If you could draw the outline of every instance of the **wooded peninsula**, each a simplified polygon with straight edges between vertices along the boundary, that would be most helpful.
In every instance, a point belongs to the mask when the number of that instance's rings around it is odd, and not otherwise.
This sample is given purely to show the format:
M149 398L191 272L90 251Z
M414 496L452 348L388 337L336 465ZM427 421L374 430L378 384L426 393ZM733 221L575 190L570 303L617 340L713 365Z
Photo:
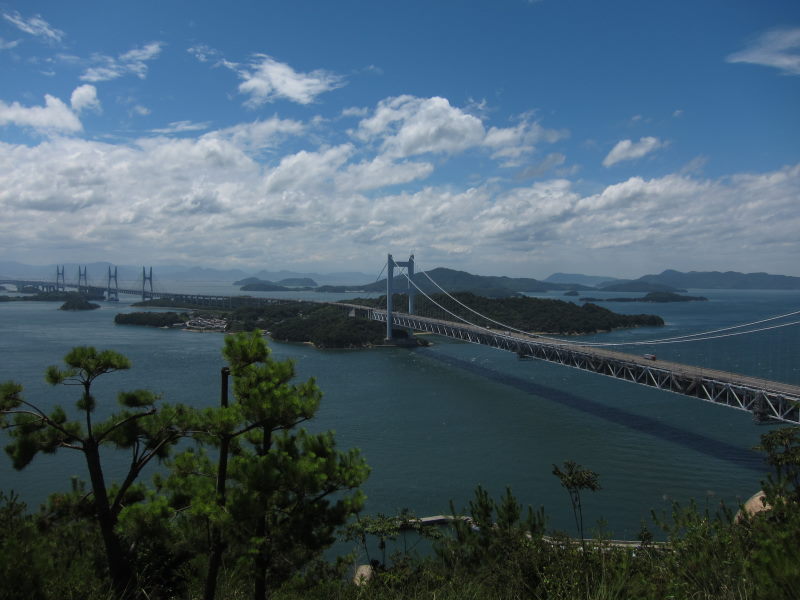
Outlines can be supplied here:
M496 329L498 321L511 328L537 333L560 334L587 334L623 328L663 326L664 322L660 316L647 314L627 315L616 313L592 303L580 305L560 300L525 297L489 298L462 291L449 297L443 294L417 299L415 312L420 315L451 320L455 318L436 306L440 305L450 312L479 326ZM320 348L343 348L366 347L383 344L386 326L379 322L349 317L347 310L334 305L309 302L283 302L270 305L240 307L233 310L202 311L208 315L214 315L227 321L226 331L266 330L277 341L311 343ZM162 326L170 326L183 318L176 313L133 313L137 316L121 314L117 316L116 323ZM377 308L386 308L386 297L360 298L349 301L353 304ZM191 308L195 306L156 299L137 304L137 306L161 306ZM407 306L407 296L395 293L392 304L398 308ZM395 330L393 338L408 338L408 333L404 330ZM462 305L468 306L485 317L478 317Z

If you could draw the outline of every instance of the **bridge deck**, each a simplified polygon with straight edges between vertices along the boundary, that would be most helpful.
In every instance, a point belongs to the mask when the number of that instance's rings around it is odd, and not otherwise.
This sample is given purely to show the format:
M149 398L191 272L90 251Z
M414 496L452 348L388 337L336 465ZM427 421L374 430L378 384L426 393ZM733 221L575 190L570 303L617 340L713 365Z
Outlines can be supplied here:
M709 401L752 413L758 421L772 420L800 424L800 386L732 373L661 360L653 360L640 356L533 335L520 334L401 313L393 312L392 317L393 326L429 332L469 342L514 352L521 356L527 356ZM201 305L228 308L245 305L260 305L285 302L310 301L298 299L154 292L153 296ZM323 302L341 307L354 315L386 323L386 311L347 303ZM7 280L0 283L55 285L51 282L38 282ZM141 295L143 290L119 289L119 293ZM83 286L84 289L101 293L107 289L96 286ZM79 287L68 283L66 287Z
M759 421L772 420L800 424L800 386L733 373L667 361L649 359L645 357L533 335L519 334L401 313L392 313L393 325L437 334L469 342L515 352L519 355L548 361L684 395L750 412ZM369 310L369 319L386 322L386 310Z

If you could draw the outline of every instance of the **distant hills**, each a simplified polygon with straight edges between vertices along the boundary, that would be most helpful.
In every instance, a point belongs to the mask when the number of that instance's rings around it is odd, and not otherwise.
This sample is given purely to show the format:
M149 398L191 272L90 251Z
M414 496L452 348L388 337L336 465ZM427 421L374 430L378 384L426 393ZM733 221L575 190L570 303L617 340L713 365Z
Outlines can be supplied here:
M599 287L605 284L612 283L620 279L613 277L598 276L579 274L571 274L558 272L551 275L542 281L545 283L570 284L579 284L594 287Z
M545 292L553 290L589 290L594 288L578 284L547 283L533 278L514 278L502 276L481 276L462 271L439 267L423 273L415 273L413 280L418 288L429 294L442 292L431 280L431 279L449 292L471 292L477 295L493 298L500 298L512 296L518 293L526 293ZM325 286L318 288L319 291L336 292L347 291L386 292L386 278L370 284L342 286ZM407 289L408 284L405 278L395 275L395 286L398 292Z
M776 275L760 272L747 274L733 271L721 272L716 271L706 272L693 271L686 273L673 270L666 270L657 275L645 275L639 279L643 281L685 288L716 289L759 289L792 290L800 289L800 277Z
M683 291L687 288L702 289L756 289L795 290L800 289L800 277L770 274L761 272L757 273L744 273L732 271L723 272L715 271L691 271L687 273L671 270L666 270L658 274L648 274L634 280L617 280L606 283L598 282L596 289L607 291L631 291L640 292L663 291ZM570 277L575 283L582 283L594 279L608 280L605 278L592 276L556 273L544 281L554 279L565 284Z
M605 276L563 273L555 273L544 279L475 275L467 272L440 267L427 272L431 278L450 292L467 291L487 297L505 297L519 293L535 293L562 290L636 292L684 292L688 289L751 289L800 290L800 277L762 273L699 271L682 272L670 269L657 274L649 274L636 279L621 279ZM386 280L372 281L370 276L359 272L342 272L326 274L262 270L252 275L238 269L226 270L172 265L154 267L154 279L165 281L200 282L235 282L240 285L261 282L273 289L314 288L319 291L346 291L383 292L386 288ZM35 266L9 261L0 261L0 279L55 279L55 265ZM87 263L90 283L105 282L110 264L106 262ZM119 281L141 281L142 266L119 265ZM423 273L416 273L413 282L427 293L436 293L440 291ZM65 263L67 281L77 281L78 263ZM396 277L396 286L400 292L405 286L404 279Z

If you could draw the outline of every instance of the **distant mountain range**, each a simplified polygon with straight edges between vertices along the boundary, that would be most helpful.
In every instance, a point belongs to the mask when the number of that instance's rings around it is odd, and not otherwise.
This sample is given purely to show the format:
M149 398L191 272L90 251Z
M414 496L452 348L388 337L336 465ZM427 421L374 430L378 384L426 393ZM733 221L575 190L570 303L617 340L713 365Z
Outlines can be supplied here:
M800 290L800 277L759 273L721 272L715 271L707 272L666 270L659 274L649 274L633 280L618 279L612 277L577 274L555 273L543 280L497 276L483 276L441 267L427 272L431 278L448 291L468 291L488 297L502 297L517 293L532 293L564 290L627 291L634 292L685 291L689 289L759 289ZM381 292L386 290L386 279L371 282L371 276L358 272L342 272L326 274L262 270L252 275L239 269L226 270L171 265L153 268L154 278L161 281L204 282L231 282L245 280L264 280L291 287L311 283L320 284L319 291L358 290L368 292ZM9 261L0 261L0 278L38 279L55 280L56 265L36 266ZM87 267L90 282L105 282L110 264L106 262L80 264ZM122 265L117 267L119 281L141 281L142 267ZM428 294L441 291L422 273L417 273L413 281ZM65 263L66 281L78 281L78 263ZM404 281L396 276L398 292L405 286Z
M685 273L674 270L666 270L659 274L648 274L634 280L617 280L606 283L599 282L595 287L604 291L634 291L639 292L662 291L683 291L687 288L702 289L760 289L791 290L800 289L800 277L770 274L761 272L757 273L745 273L730 271L725 272L713 271L707 272L693 271ZM566 284L570 278L574 283L584 283L590 280L609 280L602 277L556 273L545 280L555 280Z
M597 276L580 274L571 274L558 272L551 275L542 281L546 283L571 284L572 283L595 287L599 287L607 283L611 283L620 280L614 277Z
M793 290L800 289L800 277L777 275L760 272L747 274L733 271L721 272L716 271L708 272L693 271L686 273L673 270L666 270L657 275L645 275L639 280L648 282L685 288L708 289L760 289Z
M531 278L514 278L502 276L481 276L462 271L439 267L423 273L415 273L413 280L418 288L429 294L442 292L431 280L449 292L467 291L486 297L506 297L519 293L544 292L554 290L590 290L594 288L578 284L547 283ZM384 292L386 288L386 278L367 285L323 286L317 289L321 291L336 292L345 291ZM395 276L395 288L398 293L407 290L408 284L404 277Z

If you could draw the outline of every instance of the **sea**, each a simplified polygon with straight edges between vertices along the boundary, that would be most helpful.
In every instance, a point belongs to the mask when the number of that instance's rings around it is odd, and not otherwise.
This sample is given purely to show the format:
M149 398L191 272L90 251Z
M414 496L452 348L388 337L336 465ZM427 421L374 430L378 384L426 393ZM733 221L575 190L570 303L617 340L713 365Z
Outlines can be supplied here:
M465 508L479 484L497 498L509 487L523 506L544 507L549 529L575 533L569 497L552 471L569 459L599 474L600 491L583 493L583 509L587 530L597 526L616 539L634 539L643 523L654 529L651 514L668 514L674 501L716 510L722 503L734 509L759 489L768 469L756 450L761 435L776 425L756 425L749 413L542 361L518 359L517 354L429 335L432 346L413 349L387 347L353 350L319 350L308 345L270 342L273 358L294 361L298 381L314 377L324 394L319 413L307 426L312 431L334 430L340 449L359 448L372 470L363 488L368 498L364 514L392 514L407 508L418 516L438 515ZM26 400L47 410L57 404L73 410L80 388L48 385L43 376L48 365L57 365L71 348L81 344L119 351L132 360L133 368L97 379L98 419L114 411L118 391L145 388L160 394L164 401L201 407L218 405L224 334L114 325L116 313L136 311L133 296L92 311L63 312L52 302L0 302L0 379L22 383ZM704 341L619 347L615 349L800 385L800 325L766 329L793 319L763 320L800 310L800 291L692 289L690 295L708 297L708 302L665 303L602 303L618 313L655 313L665 318L665 327L621 330L589 336L574 336L571 340L616 343L642 342L714 330ZM27 468L15 472L7 455L0 456L0 490L16 492L33 509L52 492L69 489L71 477L88 478L79 453L62 449L52 455L38 455ZM165 290L224 294L238 291L227 283L163 283ZM105 469L118 478L124 470L126 453L109 453ZM256 294L339 300L356 294L272 293ZM734 337L734 326L746 323L764 331ZM558 291L537 296L574 301ZM8 434L0 430L0 444L7 445ZM153 465L147 477L163 466Z

